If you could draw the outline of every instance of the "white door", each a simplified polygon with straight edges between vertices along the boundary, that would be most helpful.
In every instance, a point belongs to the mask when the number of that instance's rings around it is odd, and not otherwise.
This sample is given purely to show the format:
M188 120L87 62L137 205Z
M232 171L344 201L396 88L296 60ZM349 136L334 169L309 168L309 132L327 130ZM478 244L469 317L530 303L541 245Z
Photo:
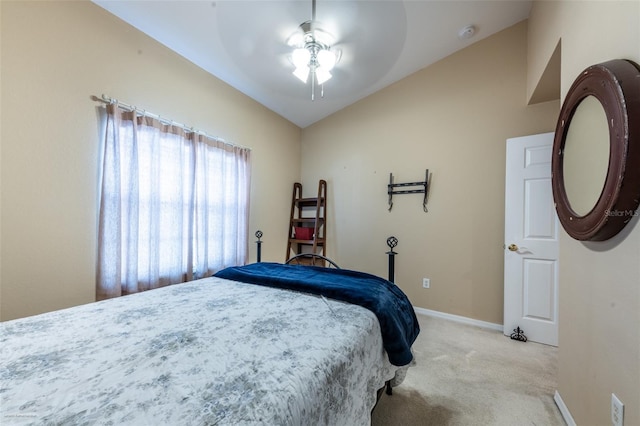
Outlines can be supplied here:
M506 155L505 211L504 292L504 335L511 335L518 326L529 340L556 346L558 345L558 267L559 245L558 238L559 224L553 201L551 181L551 157L554 133L547 133L538 135L507 139Z

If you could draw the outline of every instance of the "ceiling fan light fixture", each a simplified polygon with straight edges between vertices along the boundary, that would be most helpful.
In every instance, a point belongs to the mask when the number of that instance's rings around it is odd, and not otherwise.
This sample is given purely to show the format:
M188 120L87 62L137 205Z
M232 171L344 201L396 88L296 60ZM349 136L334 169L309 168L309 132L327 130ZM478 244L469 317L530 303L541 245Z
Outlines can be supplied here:
M304 34L299 31L297 31L290 36L287 41L287 45L295 48L299 46L304 45Z
M313 37L316 42L320 44L325 46L329 46L333 44L334 42L334 38L328 33L320 29L314 29L313 32Z
M326 69L322 67L319 67L315 69L315 74L318 84L322 85L332 77L331 73Z
M307 66L301 66L303 67L298 67L293 71L293 75L294 75L304 83L306 84L310 71L309 67Z
M332 70L334 68L337 59L334 53L327 49L321 49L317 55L317 59L319 66L327 71L327 72Z
M308 49L304 48L296 48L292 54L292 61L295 67L299 69L299 68L308 67L309 62L311 58L311 53Z
M310 74L311 76L311 99L315 100L315 84L322 86L325 82L332 78L331 70L334 68L340 57L340 50L332 51L331 47L334 42L333 36L319 28L316 21L315 4L316 0L312 0L312 16L311 20L303 22L299 27L297 31L288 38L287 44L294 49L290 57L291 62L296 69L292 73L306 85ZM322 98L325 90L321 87Z

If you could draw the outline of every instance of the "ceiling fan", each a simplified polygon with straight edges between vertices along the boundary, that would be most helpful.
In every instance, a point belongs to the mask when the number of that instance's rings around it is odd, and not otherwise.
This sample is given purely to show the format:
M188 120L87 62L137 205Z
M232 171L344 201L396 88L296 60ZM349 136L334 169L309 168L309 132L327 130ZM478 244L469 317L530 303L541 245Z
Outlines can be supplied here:
M321 97L324 97L324 83L329 80L332 76L331 72L340 59L341 53L340 49L334 48L335 40L331 34L321 28L316 18L316 0L312 0L312 13L311 20L306 21L299 25L298 29L288 38L287 44L294 49L290 59L295 68L292 74L306 84L311 76L311 101L315 100L315 88L316 84L320 86L321 90Z

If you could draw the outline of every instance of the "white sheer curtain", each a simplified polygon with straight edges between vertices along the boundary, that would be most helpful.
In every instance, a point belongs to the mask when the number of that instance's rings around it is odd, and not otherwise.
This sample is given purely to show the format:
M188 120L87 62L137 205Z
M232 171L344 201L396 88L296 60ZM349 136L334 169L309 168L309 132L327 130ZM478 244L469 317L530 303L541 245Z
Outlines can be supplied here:
M123 110L114 105L108 105L102 169L98 244L97 298L102 299L133 293L210 275L214 272L227 266L245 264L248 251L248 227L250 171L250 150L214 140L203 135L185 131L180 127L167 125L151 117L142 117L133 112Z

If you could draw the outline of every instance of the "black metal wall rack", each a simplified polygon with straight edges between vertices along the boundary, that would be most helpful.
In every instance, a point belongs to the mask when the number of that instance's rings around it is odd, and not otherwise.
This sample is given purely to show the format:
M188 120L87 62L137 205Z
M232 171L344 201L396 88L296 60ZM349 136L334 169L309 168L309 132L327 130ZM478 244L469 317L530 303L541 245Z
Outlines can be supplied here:
M421 182L399 183L393 183L393 173L390 173L390 180L388 186L388 199L389 207L388 209L390 212L393 206L393 201L392 199L393 195L404 194L413 194L420 193L424 194L423 203L423 208L424 212L428 212L427 206L429 183L429 169L426 169L425 180ZM400 187L414 187L410 189L395 190L394 189Z

